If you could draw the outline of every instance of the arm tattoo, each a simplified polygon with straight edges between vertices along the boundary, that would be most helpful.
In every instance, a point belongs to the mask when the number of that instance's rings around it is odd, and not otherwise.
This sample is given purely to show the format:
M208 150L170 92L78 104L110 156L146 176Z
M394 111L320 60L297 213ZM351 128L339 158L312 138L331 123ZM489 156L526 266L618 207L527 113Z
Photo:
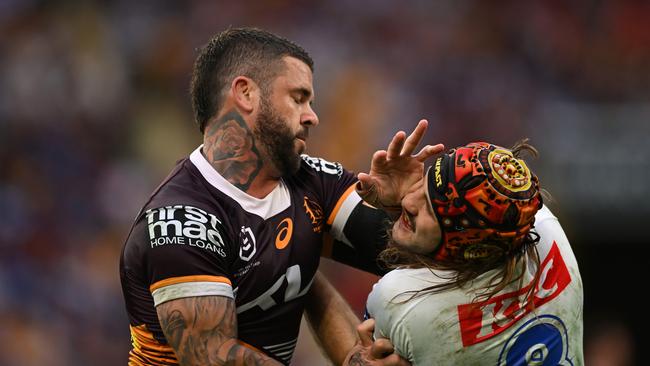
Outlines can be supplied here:
M208 160L223 177L241 190L246 191L263 166L261 156L255 144L255 140L252 132L248 127L242 116L233 110L210 125L205 134L204 152Z
M157 311L162 329L168 342L175 352L181 365L282 365L276 361L262 353L246 346L237 340L237 324L234 300L220 296L206 296L204 297L194 297L172 300L159 305Z
M348 364L348 366L358 366L371 365L362 356L360 351L356 351L350 358Z

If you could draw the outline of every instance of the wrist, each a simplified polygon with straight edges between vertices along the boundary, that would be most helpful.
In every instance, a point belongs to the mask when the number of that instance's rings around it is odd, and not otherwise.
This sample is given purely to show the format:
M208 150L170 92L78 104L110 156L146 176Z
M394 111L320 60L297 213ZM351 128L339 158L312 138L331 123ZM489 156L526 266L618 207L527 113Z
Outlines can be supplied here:
M362 182L358 181L355 186L356 193L362 198L362 200L366 203L378 209L384 210L390 215L401 211L401 207L400 202L386 202L385 198L381 198L375 183L367 187L363 187Z

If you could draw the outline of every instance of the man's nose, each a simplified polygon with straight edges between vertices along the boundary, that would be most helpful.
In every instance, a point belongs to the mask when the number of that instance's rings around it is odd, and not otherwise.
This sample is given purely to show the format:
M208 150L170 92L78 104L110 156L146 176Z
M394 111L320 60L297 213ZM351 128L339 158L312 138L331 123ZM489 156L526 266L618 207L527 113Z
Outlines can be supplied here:
M310 106L307 112L302 115L301 118L301 124L313 127L317 126L319 123L319 119L317 115Z

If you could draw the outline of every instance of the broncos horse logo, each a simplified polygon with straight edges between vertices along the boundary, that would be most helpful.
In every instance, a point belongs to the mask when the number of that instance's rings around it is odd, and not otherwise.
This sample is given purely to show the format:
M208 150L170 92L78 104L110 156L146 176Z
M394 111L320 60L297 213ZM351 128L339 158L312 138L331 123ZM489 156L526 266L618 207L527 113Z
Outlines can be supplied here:
M303 206L305 209L307 215L311 222L313 226L313 230L316 234L322 232L324 218L323 211L320 205L306 196L304 196Z

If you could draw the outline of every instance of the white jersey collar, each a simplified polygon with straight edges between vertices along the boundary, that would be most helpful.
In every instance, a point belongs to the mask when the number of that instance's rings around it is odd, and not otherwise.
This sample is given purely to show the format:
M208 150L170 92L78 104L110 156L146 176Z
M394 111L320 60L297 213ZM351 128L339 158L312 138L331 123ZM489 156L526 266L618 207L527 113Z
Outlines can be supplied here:
M265 197L261 199L251 196L233 185L220 175L202 154L201 150L204 145L200 145L197 149L192 152L190 156L190 160L209 184L223 193L229 196L239 204L243 210L256 215L265 220L280 213L285 210L290 206L291 202L289 191L283 180L280 180L278 185Z

